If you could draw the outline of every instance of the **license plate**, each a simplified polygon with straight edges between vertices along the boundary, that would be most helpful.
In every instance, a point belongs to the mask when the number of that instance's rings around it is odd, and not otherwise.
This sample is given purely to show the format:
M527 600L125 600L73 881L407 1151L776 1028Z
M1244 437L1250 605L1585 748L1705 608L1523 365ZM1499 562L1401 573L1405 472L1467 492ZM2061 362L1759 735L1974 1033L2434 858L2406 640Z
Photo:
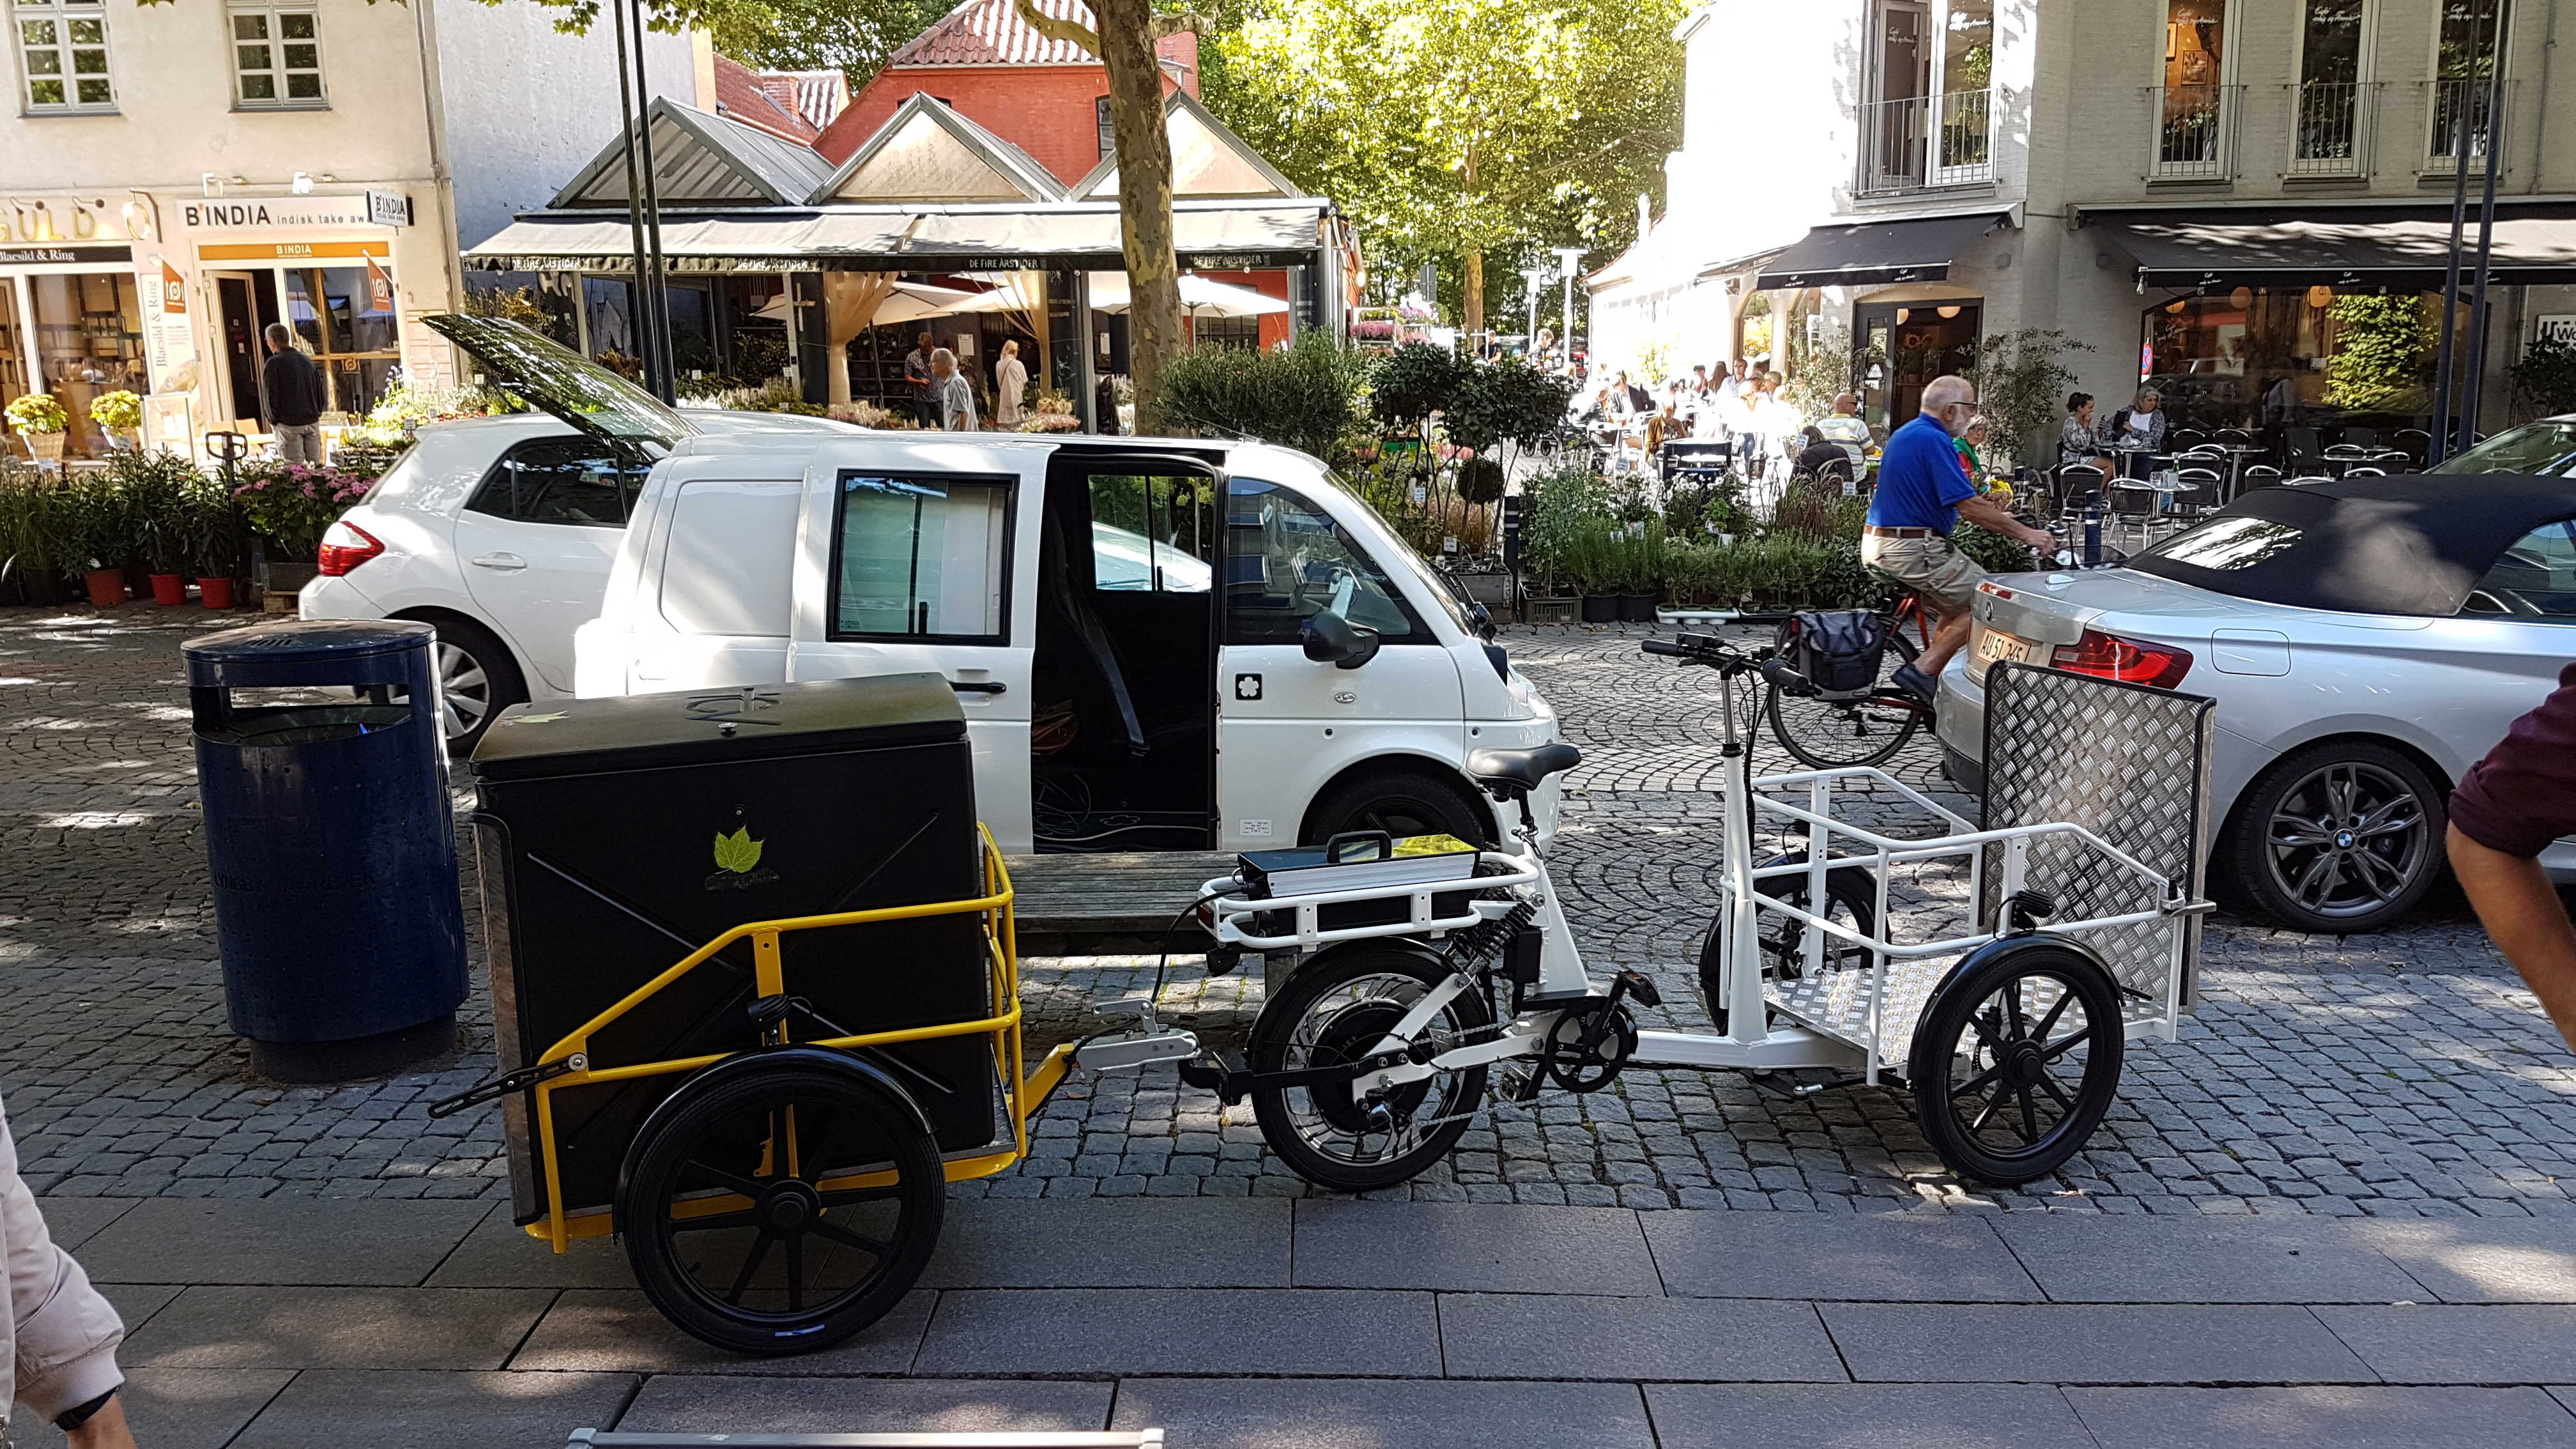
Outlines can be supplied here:
M2046 648L2041 642L2029 640L1979 624L1970 673L1980 684L1994 662L2010 662L2020 664L2042 663Z

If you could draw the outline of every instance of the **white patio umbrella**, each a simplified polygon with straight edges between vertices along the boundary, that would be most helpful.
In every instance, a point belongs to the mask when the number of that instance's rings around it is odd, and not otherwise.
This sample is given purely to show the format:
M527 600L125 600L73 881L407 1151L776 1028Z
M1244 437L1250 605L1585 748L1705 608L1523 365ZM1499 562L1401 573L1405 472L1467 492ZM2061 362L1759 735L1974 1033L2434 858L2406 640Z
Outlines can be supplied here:
M1229 318L1288 313L1290 303L1244 287L1220 283L1194 274L1184 274L1179 280L1180 300L1193 317ZM1096 312L1124 312L1131 305L1130 283L1124 273L1094 272L1091 276L1091 307Z
M963 305L988 295L916 282L897 281L876 311L870 325L895 325L924 318L974 310ZM783 293L754 314L763 318L782 319L787 315L788 297Z

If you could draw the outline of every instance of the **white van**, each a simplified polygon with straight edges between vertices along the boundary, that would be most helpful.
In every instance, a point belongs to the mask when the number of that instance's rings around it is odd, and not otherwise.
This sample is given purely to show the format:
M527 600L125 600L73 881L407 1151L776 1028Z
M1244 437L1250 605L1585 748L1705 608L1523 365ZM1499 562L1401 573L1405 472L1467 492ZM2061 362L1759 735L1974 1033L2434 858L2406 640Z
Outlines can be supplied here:
M631 507L598 616L575 633L574 693L585 696L708 690L708 708L756 722L762 684L930 670L947 676L971 722L980 812L1006 850L1238 849L1320 840L1351 829L1499 840L1496 811L1461 768L1471 750L1541 745L1558 738L1556 715L1492 642L1487 621L1312 457L1259 443L974 433L688 435L645 393L530 332L495 319L442 317L432 323L475 353L496 382L604 443L655 460ZM1555 785L1536 804L1552 823Z

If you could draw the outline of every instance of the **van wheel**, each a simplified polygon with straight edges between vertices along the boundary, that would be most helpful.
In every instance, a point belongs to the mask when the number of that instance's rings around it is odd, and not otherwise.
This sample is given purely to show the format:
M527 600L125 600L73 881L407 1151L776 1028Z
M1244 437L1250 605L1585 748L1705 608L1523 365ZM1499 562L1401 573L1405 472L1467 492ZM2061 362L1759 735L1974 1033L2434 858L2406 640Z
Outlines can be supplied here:
M2231 893L2260 915L2292 929L2315 934L2352 934L2378 930L2411 912L2441 871L2446 815L2443 792L2415 760L2396 749L2364 740L2323 742L2284 758L2243 793L2230 834L2225 866Z
M1465 788L1423 770L1397 769L1364 774L1330 786L1309 811L1305 842L1320 843L1347 831L1381 830L1399 839L1419 835L1446 834L1479 846L1491 846L1497 838L1492 812L1481 807Z
M441 686L441 723L450 753L458 757L468 756L495 719L508 706L528 699L522 676L507 648L489 631L469 621L442 617L425 620L434 626L433 661Z

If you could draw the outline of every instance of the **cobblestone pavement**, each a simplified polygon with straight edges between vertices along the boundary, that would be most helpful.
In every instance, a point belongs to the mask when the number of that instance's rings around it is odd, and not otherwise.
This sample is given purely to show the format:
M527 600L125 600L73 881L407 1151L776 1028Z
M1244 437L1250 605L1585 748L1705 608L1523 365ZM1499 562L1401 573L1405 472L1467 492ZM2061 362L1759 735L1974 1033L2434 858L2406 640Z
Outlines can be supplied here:
M2117 1212L2527 1215L2576 1211L2576 1067L2531 1000L2455 902L2383 935L2312 939L2218 917L2207 932L2201 1008L2176 1043L2137 1045L2111 1118L2066 1175L2001 1195L1967 1188L1941 1171L1898 1093L1860 1088L1795 1100L1736 1075L1633 1071L1611 1092L1498 1112L1408 1193L1418 1199L1839 1211L1910 1205ZM454 1057L400 1078L333 1089L283 1088L251 1077L244 1048L225 1031L176 646L203 619L133 604L108 613L0 610L0 827L12 866L0 880L0 1080L30 1180L51 1195L502 1197L508 1189L497 1113L429 1119L424 1104L491 1071L489 1005L477 992ZM1656 973L1672 1026L1704 1026L1690 972L1710 905L1717 819L1714 679L1636 653L1637 631L1519 630L1504 641L1559 708L1587 760L1572 779L1554 864L1591 963ZM1019 1196L1299 1194L1248 1120L1161 1072L1071 1082L1035 1125L1035 1153L1020 1169L960 1193ZM1081 1027L1087 1003L1145 989L1156 976L1150 957L1028 962L1033 1041L1059 1040ZM1205 977L1183 956L1165 974L1164 1005L1217 1037L1245 1026L1261 1000L1258 979ZM1931 745L1918 741L1893 768L1926 790L1945 790ZM1920 885L1937 910L1944 882Z

